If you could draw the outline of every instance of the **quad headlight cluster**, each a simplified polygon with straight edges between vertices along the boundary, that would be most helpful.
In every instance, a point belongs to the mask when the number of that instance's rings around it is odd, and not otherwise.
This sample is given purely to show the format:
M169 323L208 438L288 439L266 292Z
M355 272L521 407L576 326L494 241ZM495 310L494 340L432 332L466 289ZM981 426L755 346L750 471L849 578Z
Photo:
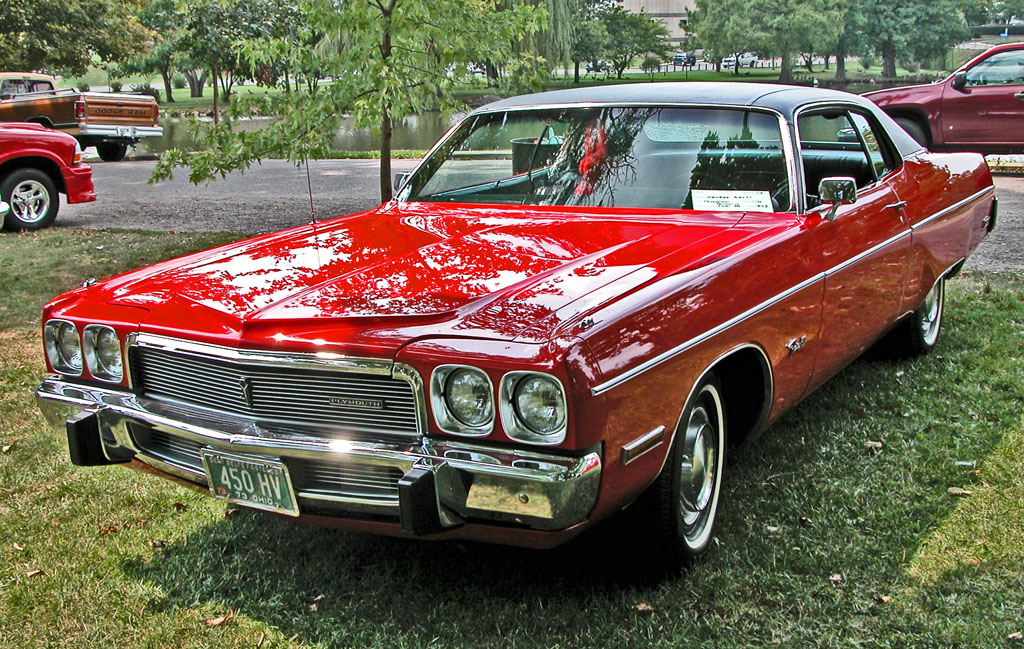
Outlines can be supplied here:
M44 327L44 346L49 361L54 370L61 374L71 376L81 376L85 364L93 378L107 382L120 383L125 375L121 342L115 330L108 325L87 325L80 336L74 323L62 320L49 320Z
M542 445L558 444L564 440L567 426L566 399L562 384L556 377L543 373L523 371L509 372L502 377L496 408L495 393L491 380L485 372L475 367L459 365L442 365L435 369L431 382L431 399L436 422L441 430L454 434L472 436L486 436L493 431L497 412L500 416L503 428L510 438L527 443Z

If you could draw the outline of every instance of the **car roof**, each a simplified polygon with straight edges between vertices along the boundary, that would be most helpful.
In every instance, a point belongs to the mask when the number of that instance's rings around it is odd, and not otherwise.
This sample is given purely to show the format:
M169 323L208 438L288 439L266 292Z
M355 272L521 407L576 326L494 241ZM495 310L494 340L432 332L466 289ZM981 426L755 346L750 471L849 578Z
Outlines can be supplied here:
M32 80L43 81L41 80L54 81L54 76L39 73L21 72L0 72L0 78L11 78Z
M821 102L832 102L856 105L872 113L883 125L902 155L906 156L922 148L871 101L855 94L831 89L773 84L734 82L660 82L593 86L537 93L503 99L478 108L472 114L513 109L540 108L547 106L600 105L644 105L669 104L764 108L779 113L790 123L794 122L796 112L803 107Z

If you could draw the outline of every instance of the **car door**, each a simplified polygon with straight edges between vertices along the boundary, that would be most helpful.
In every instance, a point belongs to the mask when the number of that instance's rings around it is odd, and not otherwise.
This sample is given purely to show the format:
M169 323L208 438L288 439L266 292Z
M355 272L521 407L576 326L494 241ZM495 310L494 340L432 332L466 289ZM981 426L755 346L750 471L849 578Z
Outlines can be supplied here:
M875 133L878 127L865 112L847 107L810 109L798 115L800 154L809 205L815 203L818 183L823 178L841 176L854 178L857 185L856 203L840 205L832 221L827 217L832 206L820 205L807 209L806 226L819 249L823 260L824 290L822 327L811 388L822 383L860 354L889 328L898 314L903 294L910 244L909 227L897 195L885 180L898 165L898 157Z
M941 113L942 140L946 147L962 147L966 149L1004 150L1024 148L1024 49L999 51L978 62L966 71L966 85L959 91L948 80L943 90Z

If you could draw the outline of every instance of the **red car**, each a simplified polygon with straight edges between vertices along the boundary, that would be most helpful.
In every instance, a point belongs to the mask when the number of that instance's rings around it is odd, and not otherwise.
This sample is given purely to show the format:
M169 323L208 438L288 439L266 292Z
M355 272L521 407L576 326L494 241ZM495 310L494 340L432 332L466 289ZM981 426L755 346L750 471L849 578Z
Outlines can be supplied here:
M888 89L865 93L865 97L875 102L921 144L933 150L968 150L991 154L1002 153L1024 153L1024 42L995 46L977 56L944 80L931 84Z
M108 279L59 296L44 308L42 334L50 375L36 391L49 422L67 430L72 461L81 465L125 463L181 481L241 505L355 530L438 539L464 538L535 547L557 546L640 498L653 507L652 534L669 560L703 554L714 534L727 447L759 432L887 333L908 354L932 350L939 336L945 285L993 225L996 205L990 173L980 154L929 154L869 101L837 91L752 84L667 83L575 89L507 99L474 111L430 152L392 200L377 209L223 246Z
M69 204L94 201L96 197L93 186L90 166L81 162L82 153L77 141L69 135L36 124L22 123L2 123L0 127L0 200L8 204L6 214L0 213L4 228L10 230L36 230L50 225L57 216L59 208L59 193L64 193Z

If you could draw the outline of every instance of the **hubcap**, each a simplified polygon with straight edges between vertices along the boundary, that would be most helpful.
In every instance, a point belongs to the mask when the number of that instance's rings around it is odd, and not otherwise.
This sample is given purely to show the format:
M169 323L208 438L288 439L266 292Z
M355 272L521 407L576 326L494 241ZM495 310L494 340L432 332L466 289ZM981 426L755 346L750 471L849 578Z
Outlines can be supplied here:
M934 344L937 339L940 328L943 299L944 283L941 278L933 287L926 297L922 307L922 315L920 320L920 324L923 340L929 346Z
M27 180L17 185L12 192L11 201L11 210L19 221L26 223L35 223L45 218L50 206L50 196L44 185L34 180Z
M689 538L698 538L705 528L715 493L719 460L718 455L719 433L705 405L701 404L692 409L685 431L685 444L681 466L679 496L680 512Z

